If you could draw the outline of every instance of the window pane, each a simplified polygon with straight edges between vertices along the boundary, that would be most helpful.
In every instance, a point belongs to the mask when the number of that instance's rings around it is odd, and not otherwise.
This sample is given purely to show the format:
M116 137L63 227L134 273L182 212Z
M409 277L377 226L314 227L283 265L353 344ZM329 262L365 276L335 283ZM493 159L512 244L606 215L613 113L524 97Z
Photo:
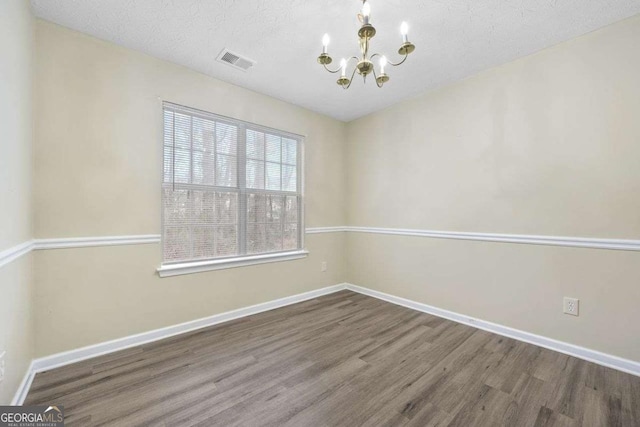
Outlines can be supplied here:
M174 162L175 166L175 183L190 183L191 167L191 152L188 150L176 149Z
M252 160L247 160L246 171L246 184L247 188L260 189L265 189L264 162Z
M297 184L297 180L296 167L294 166L282 165L282 191L296 191Z
M180 262L251 254L270 253L298 248L301 230L300 206L302 199L298 191L300 142L294 138L282 137L278 131L265 132L251 129L252 124L243 125L202 112L190 112L185 108L172 106L164 111L162 214L163 218L163 260L169 262ZM239 161L247 175L240 180L237 175ZM245 203L240 203L240 197L246 198L246 212L241 215L238 211ZM243 243L238 240L241 234L247 239ZM238 141L244 141L245 147L238 147ZM245 224L239 224L240 217L247 220ZM238 186L241 182L246 184L245 190ZM241 255L240 247L247 249Z
M248 130L246 132L247 141L246 142L247 146L246 150L248 159L249 158L261 160L264 160L265 143L264 142L264 133Z
M193 151L193 183L203 185L214 185L215 183L214 177L215 177L214 153L210 151L205 152Z
M285 202L285 222L290 223L297 223L298 217L298 208L297 197L293 196L287 196Z
M215 122L197 117L193 117L193 150L212 152L214 149Z
M266 188L270 190L281 190L280 173L280 164L266 162Z
M165 144L164 149L164 176L163 181L166 183L173 183L173 150L171 146L166 146Z
M196 224L212 224L215 217L215 192L196 191L192 191L190 195L190 202L192 207L191 212L190 222Z
M237 224L238 200L238 193L227 192L221 193L221 192L216 193L215 214L215 221L219 224Z
M235 156L237 153L237 132L238 130L236 126L226 124L222 123L217 123L216 130L216 149L218 153L226 154Z
M282 225L278 223L279 224L266 224L266 243L265 252L273 252L282 250L283 242L283 232Z
M290 139L282 138L282 162L293 165L297 165L297 141Z
M176 148L191 149L191 117L185 114L175 113L175 122L174 126L175 140L175 144Z
M164 111L164 145L173 147L173 137L174 121L173 123L174 117L174 113L170 111Z
M247 222L254 223L262 223L266 222L266 196L259 194L247 194Z
M176 261L185 260L190 258L190 250L189 246L190 238L189 228L185 226L181 227L169 227L165 229L165 232L163 242L164 259L168 261Z
M185 224L189 219L189 214L190 210L189 205L188 190L173 190L170 188L163 189L164 213L164 223L167 225L178 225Z
M283 197L281 196L267 195L267 209L266 216L267 222L276 222L280 223L282 219L283 203Z
M252 254L265 252L266 234L266 228L265 224L247 224L247 253Z
M217 155L216 165L217 185L219 186L236 187L237 171L237 160L235 156L230 156L222 154Z
M298 248L298 239L297 224L285 224L285 227L283 243L283 250L293 250Z
M281 162L281 138L277 136L266 134L266 160L273 162Z
M193 259L211 258L215 256L215 249L214 251L215 242L214 238L215 228L211 226L194 226L192 230L193 253L192 255Z
M230 256L238 254L237 243L237 226L233 225L223 225L216 228L216 250L215 255L220 257L225 256Z

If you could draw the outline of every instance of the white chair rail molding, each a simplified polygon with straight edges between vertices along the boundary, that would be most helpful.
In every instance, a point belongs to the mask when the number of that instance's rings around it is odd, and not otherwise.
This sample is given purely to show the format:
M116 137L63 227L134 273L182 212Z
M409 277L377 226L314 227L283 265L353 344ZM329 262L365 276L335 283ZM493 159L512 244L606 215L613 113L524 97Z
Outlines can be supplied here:
M343 232L380 234L431 238L440 239L469 240L490 242L575 247L598 249L633 251L640 251L640 240L575 237L561 236L544 236L534 235L461 232L409 229L369 227L349 226L333 226L329 227L312 227L305 230L306 234L336 233ZM0 252L0 266L7 264L32 250L60 249L105 246L151 244L161 243L161 235L133 235L131 236L118 236L35 239ZM305 256L309 251L301 250L286 252L279 254L266 254L263 259L271 259L278 260L279 257L285 258L298 255ZM231 258L229 263L230 267L239 259ZM163 267L158 267L159 273ZM261 259L259 255L256 260Z

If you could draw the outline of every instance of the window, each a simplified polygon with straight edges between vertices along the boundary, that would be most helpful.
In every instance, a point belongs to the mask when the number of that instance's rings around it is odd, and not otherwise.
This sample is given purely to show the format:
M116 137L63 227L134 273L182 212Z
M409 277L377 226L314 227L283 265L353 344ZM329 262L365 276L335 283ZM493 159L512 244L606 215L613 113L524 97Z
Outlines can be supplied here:
M197 263L199 267L243 265L247 261L263 262L293 255L304 255L303 247L302 140L299 136L172 104L164 103L164 170L162 188L162 231L163 263L160 272L176 271L172 264Z

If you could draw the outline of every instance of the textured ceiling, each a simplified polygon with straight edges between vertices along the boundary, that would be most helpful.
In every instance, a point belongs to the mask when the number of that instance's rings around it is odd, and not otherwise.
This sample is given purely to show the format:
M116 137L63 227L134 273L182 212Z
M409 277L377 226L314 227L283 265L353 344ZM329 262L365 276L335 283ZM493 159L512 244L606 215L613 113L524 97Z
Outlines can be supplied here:
M321 37L326 32L331 35L330 53L338 64L340 57L357 55L357 14L362 4L358 0L32 0L33 10L38 17L193 69L231 83L293 103L344 121L349 121L434 88L602 27L640 12L640 0L371 0L372 23L379 31L372 44L372 50L382 52L394 61L401 41L399 26L404 19L410 23L409 38L418 47L405 64L397 68L389 67L390 82L379 90L371 79L364 86L361 77L346 91L335 84L336 76L325 72L315 59L321 50ZM257 61L257 65L246 73L214 61L224 47Z

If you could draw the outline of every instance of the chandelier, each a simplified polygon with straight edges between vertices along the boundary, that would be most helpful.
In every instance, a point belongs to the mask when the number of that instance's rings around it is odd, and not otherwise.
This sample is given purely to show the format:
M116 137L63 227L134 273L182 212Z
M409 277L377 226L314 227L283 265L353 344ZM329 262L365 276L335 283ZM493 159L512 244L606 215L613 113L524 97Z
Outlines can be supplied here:
M386 65L398 66L405 62L409 54L415 50L415 46L408 40L408 26L406 22L402 22L400 29L403 39L403 43L397 52L404 57L399 62L395 63L390 61L383 55L376 53L369 55L369 51L371 39L375 36L376 30L370 23L371 12L370 7L366 0L362 0L363 4L362 10L358 17L362 24L358 32L360 56L354 56L348 59L343 58L340 63L340 67L336 70L332 70L327 66L332 63L332 58L328 55L329 35L325 34L322 40L323 50L317 60L325 69L331 73L336 73L341 72L341 76L336 83L346 90L350 87L356 72L361 75L366 84L366 77L372 73L378 87L382 87L389 80L389 76L385 72ZM356 64L350 78L347 77L347 65L351 60L355 60ZM377 75L372 59L379 57L380 74Z

